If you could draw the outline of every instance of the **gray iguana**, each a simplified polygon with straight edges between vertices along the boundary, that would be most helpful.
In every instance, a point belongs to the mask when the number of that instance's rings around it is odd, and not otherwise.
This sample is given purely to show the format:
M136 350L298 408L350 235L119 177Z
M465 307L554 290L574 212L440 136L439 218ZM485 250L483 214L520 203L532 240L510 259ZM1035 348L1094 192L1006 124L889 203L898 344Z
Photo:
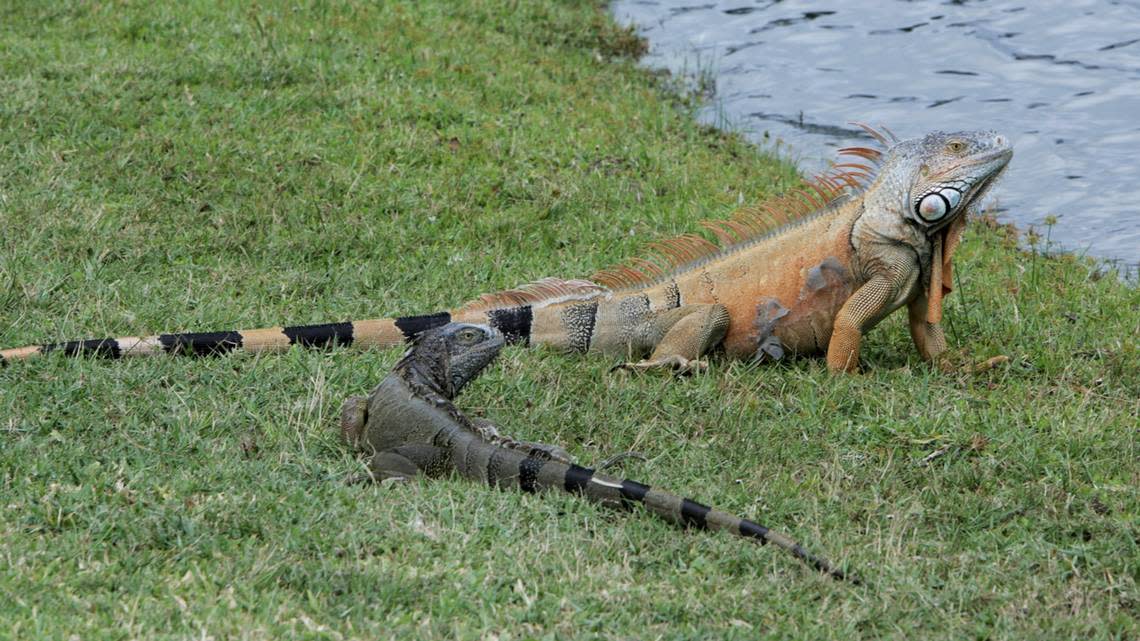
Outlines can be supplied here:
M741 210L728 220L703 222L717 242L690 233L651 245L653 256L595 274L588 281L548 278L510 290L483 296L455 310L429 314L316 325L72 341L0 351L0 362L26 358L49 351L117 357L180 353L203 354L242 350L256 352L325 345L396 346L421 331L455 321L489 324L511 342L643 358L631 368L701 368L703 356L721 345L730 357L760 360L825 352L830 370L857 370L861 336L894 310L906 306L913 340L922 358L935 360L946 348L941 322L943 295L951 290L951 259L970 211L1003 171L1013 154L1007 139L993 132L931 133L922 138L903 140L866 128L885 148L852 147L841 151L860 161L841 163L811 182L806 190Z
M422 474L436 476L454 471L461 476L501 488L535 492L548 489L561 489L610 506L643 505L650 511L673 523L690 527L727 531L763 543L774 543L819 570L841 580L845 573L785 536L759 525L635 481L615 479L572 463L562 448L513 440L500 434L491 422L468 418L451 400L497 356L505 342L501 334L488 326L451 323L422 332L392 372L367 396L350 397L343 405L341 429L344 439L356 449L372 453L370 476L376 480L393 479L407 480Z

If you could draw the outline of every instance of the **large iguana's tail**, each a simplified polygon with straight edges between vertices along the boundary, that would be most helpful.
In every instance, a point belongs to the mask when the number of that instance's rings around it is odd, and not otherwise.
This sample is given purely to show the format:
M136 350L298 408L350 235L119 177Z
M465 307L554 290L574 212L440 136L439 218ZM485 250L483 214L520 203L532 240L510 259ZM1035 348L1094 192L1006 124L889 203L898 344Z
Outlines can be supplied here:
M114 358L179 354L202 356L237 351L256 353L282 351L293 346L324 347L339 345L354 345L368 348L397 346L424 330L443 325L454 320L492 325L511 342L530 342L535 306L567 299L586 299L608 292L605 288L589 281L549 278L525 285L516 289L485 295L454 310L429 314L322 324L278 327L244 330L175 333L155 335L78 340L28 346L0 351L0 366L9 361L26 359L53 351L60 351L69 355Z
M234 351L261 352L281 351L295 345L310 347L325 347L337 345L358 345L368 347L395 346L419 331L451 322L451 314L446 311L437 314L323 324L226 331L176 333L157 335L79 340L30 346L0 351L0 364L8 361L25 359L55 351L70 355L115 358L169 354L204 355L220 354Z
M529 493L545 490L560 490L581 495L590 500L615 507L629 507L640 504L654 514L683 527L724 531L765 544L771 543L786 550L812 567L834 578L859 583L858 579L848 576L825 559L810 553L792 539L755 522L737 517L663 490L630 480L620 480L597 473L592 469L526 454L514 450L487 445L495 450L484 457L474 457L486 461L486 466L459 467L461 473L468 476L477 476L493 485L508 489L515 487ZM474 467L482 467L482 473Z

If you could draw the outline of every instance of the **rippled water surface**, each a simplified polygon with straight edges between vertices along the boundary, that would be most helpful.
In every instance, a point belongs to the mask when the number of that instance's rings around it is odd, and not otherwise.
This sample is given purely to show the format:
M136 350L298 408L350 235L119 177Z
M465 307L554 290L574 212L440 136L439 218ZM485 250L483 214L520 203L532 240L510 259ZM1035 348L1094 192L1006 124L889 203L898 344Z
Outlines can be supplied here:
M702 115L705 120L742 129L759 141L767 134L807 170L821 170L837 148L860 140L862 132L847 123L853 120L886 125L902 137L918 136L930 130L995 129L1012 138L1016 157L994 195L1005 219L1023 226L1040 225L1047 214L1059 217L1051 236L1068 249L1122 261L1133 269L1140 260L1140 67L1140 1L1036 0L1032 2L817 0L619 0L612 6L618 21L637 24L652 46L646 64L715 79L715 94Z

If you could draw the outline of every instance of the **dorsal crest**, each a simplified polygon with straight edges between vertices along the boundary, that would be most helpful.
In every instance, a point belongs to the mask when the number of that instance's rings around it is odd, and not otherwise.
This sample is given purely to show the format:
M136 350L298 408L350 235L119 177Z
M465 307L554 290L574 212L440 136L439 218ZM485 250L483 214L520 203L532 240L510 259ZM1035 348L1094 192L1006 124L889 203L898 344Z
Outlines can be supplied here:
M863 123L852 123L866 131L883 149L868 147L847 147L839 150L840 160L845 156L854 157L850 162L835 162L828 170L808 181L806 187L739 209L727 219L702 221L698 223L716 237L715 242L691 233L652 243L648 246L649 254L600 271L591 276L591 281L615 290L639 287L656 281L682 268L761 239L826 209L847 196L859 193L874 181L886 149L898 138L884 126L877 130Z

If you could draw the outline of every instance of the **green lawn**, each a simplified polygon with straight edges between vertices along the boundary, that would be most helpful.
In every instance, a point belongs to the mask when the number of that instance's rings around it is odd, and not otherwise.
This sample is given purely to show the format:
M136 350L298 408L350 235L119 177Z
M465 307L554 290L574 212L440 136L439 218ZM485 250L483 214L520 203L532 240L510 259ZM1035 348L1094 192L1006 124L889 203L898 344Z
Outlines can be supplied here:
M898 315L869 335L864 375L835 377L816 359L757 368L721 360L693 379L609 374L610 361L512 349L461 400L468 410L494 418L517 437L563 444L585 464L631 448L648 456L623 472L779 528L867 579L859 588L814 575L785 553L725 536L679 531L644 514L613 513L563 495L524 496L451 479L393 487L345 486L340 480L362 468L334 436L339 402L376 384L398 356L397 351L290 352L284 355L109 361L49 357L0 369L0 638L424 638L453 639L606 638L1137 638L1140 634L1140 291L1087 264L1019 252L1009 231L975 224L966 238L947 312L952 356L960 364L1007 353L1011 364L977 376L943 374L920 363ZM692 106L632 59L641 45L592 2L433 1L402 4L343 1L221 3L7 2L0 9L0 346L78 338L329 321L431 311L546 275L583 276L631 254L648 239L697 228L693 222L794 185L798 175L737 138L693 123Z

